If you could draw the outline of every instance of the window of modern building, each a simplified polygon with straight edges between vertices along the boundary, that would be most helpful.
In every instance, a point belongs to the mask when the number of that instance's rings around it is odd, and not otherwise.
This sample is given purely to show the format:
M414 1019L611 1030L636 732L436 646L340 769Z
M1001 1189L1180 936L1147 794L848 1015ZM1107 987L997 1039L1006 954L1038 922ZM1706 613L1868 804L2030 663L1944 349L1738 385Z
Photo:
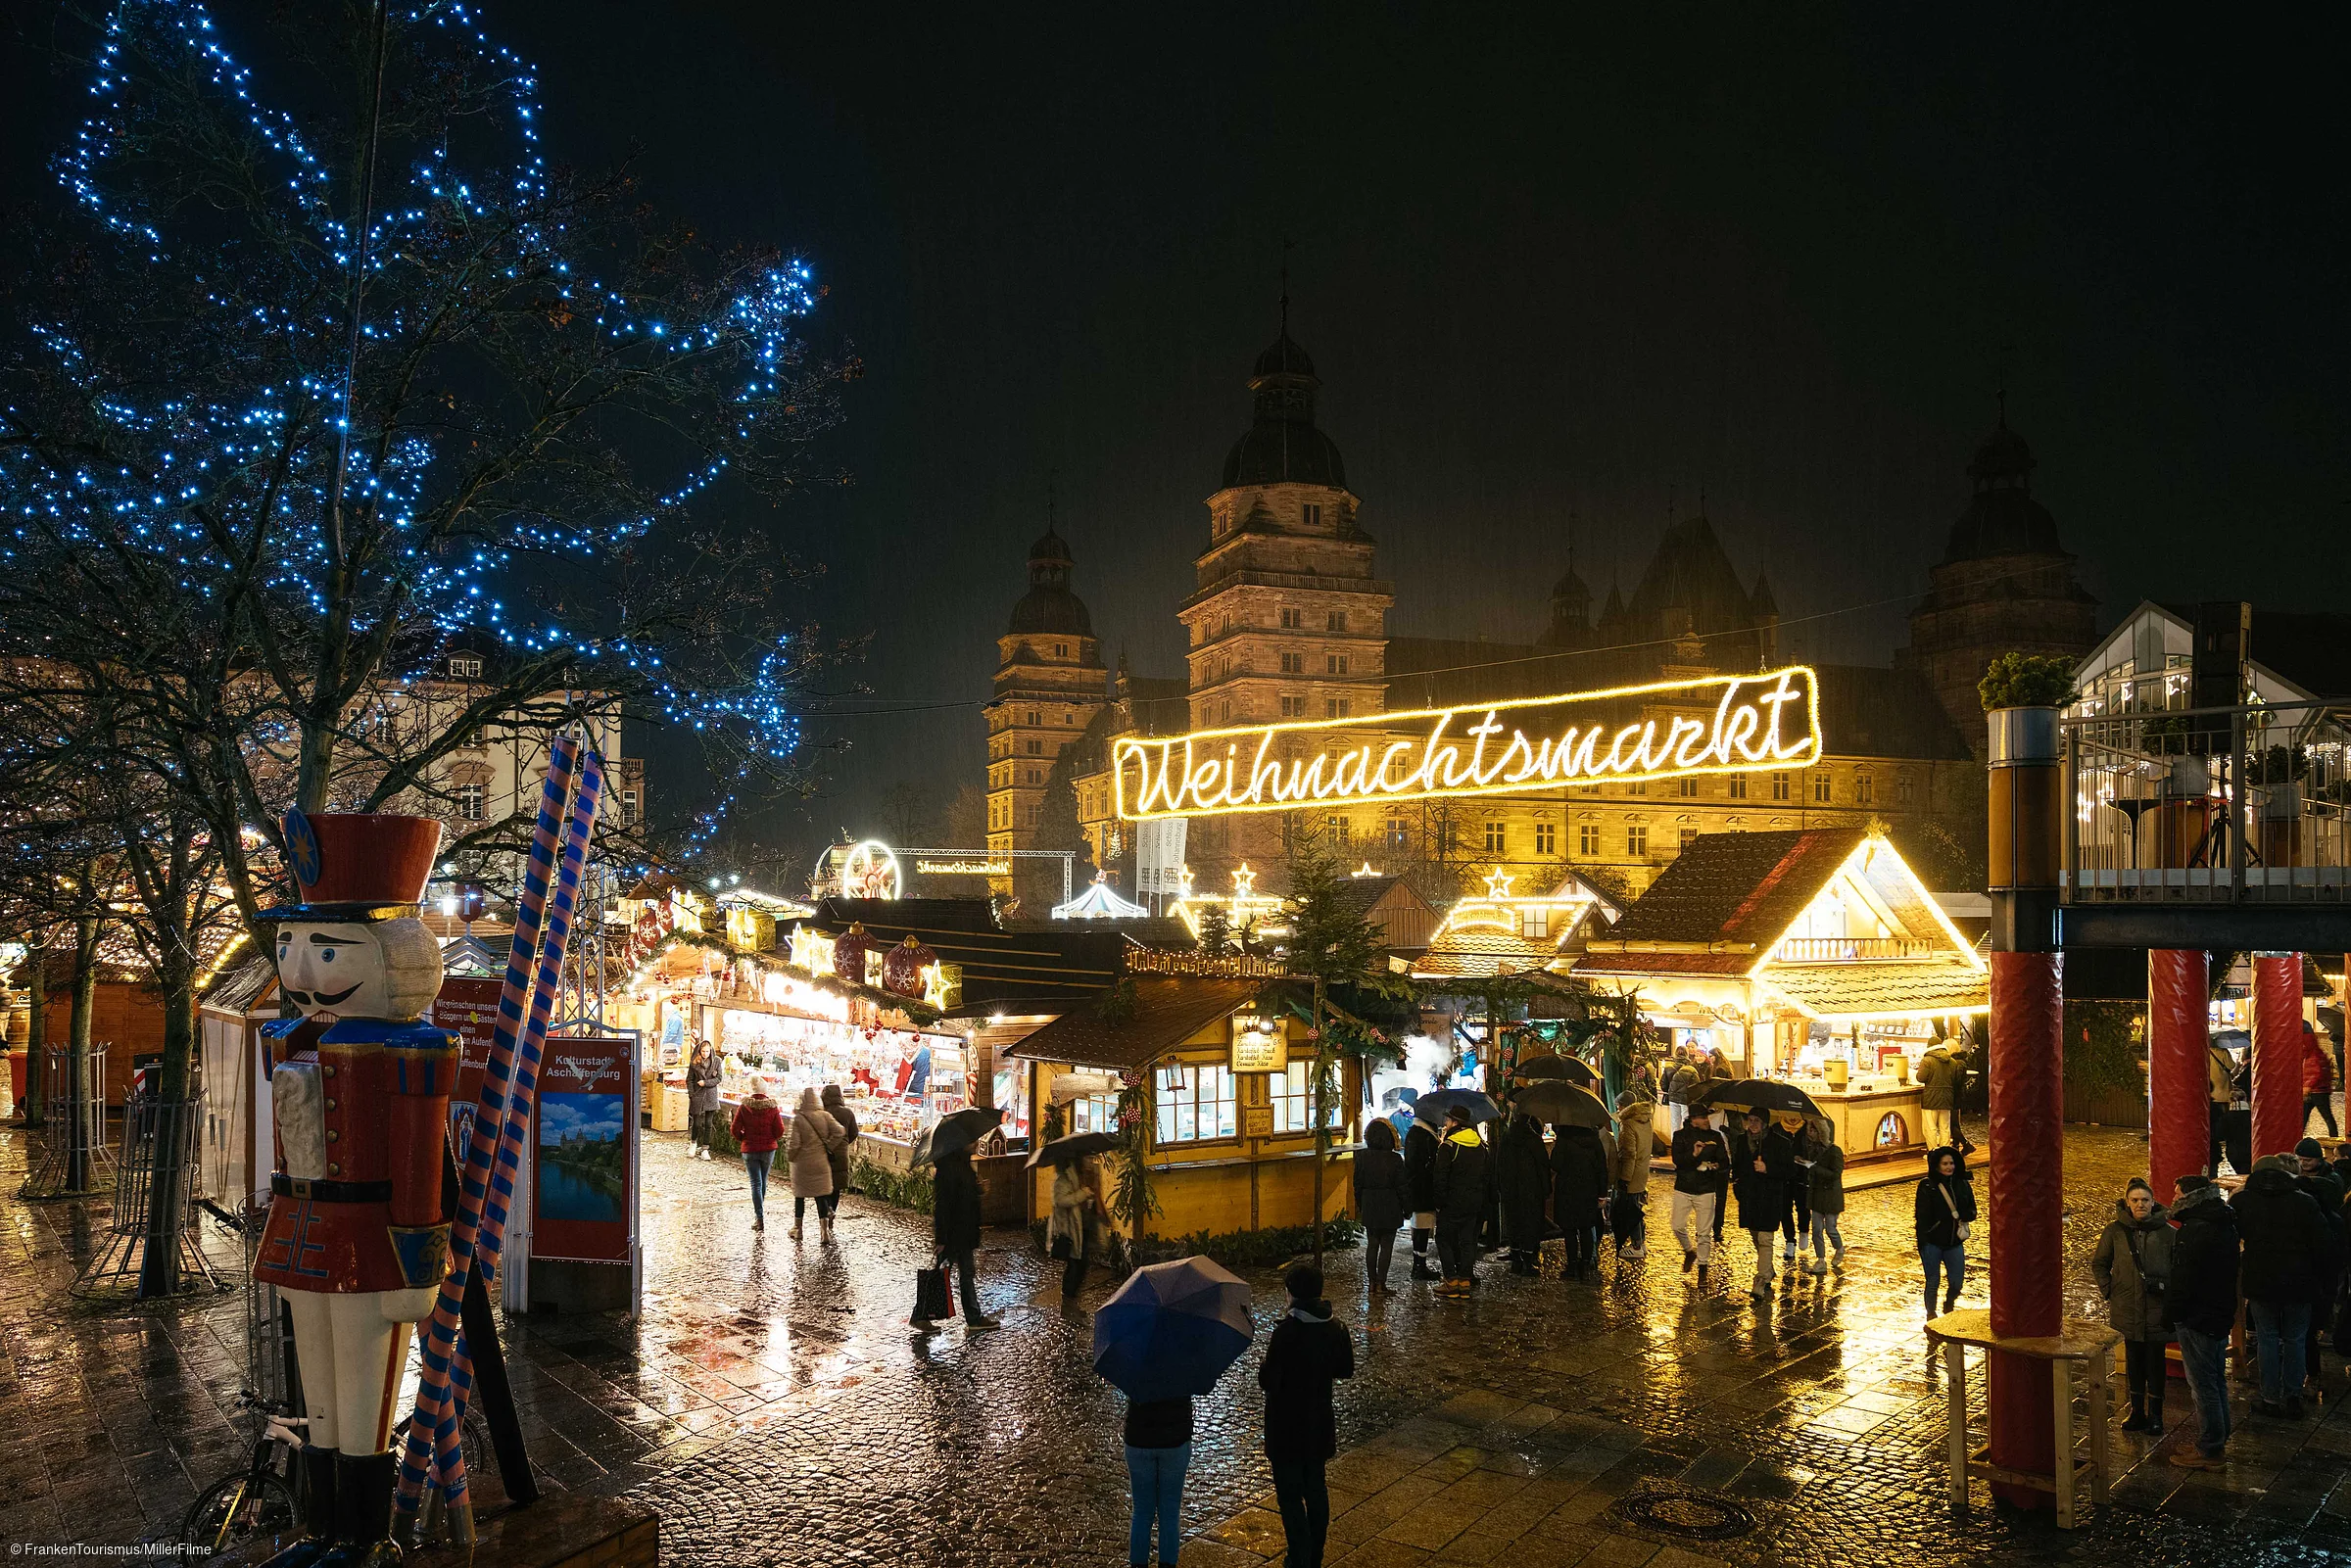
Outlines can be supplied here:
M1866 772L1857 772L1854 781L1854 800L1857 805L1868 805L1874 802L1874 777Z
M1814 774L1812 784L1812 798L1814 802L1824 804L1831 803L1833 796L1831 776L1825 771Z
M1649 830L1646 824L1628 824L1626 830L1626 852L1629 856L1638 857L1647 856L1649 845Z
M1744 800L1748 798L1749 781L1747 776L1735 774L1729 777L1727 784L1727 796L1734 800Z
M1507 834L1507 822L1497 820L1485 822L1483 826L1483 842L1485 854L1500 855L1506 852Z
M458 820L473 822L483 821L485 816L485 785L478 784L464 784L455 787L455 805L456 815Z
M1601 854L1602 832L1599 824L1586 823L1577 825L1577 853L1587 857L1595 857Z
M1771 777L1771 798L1775 801L1788 801L1791 797L1791 776L1785 772L1775 772Z
M1558 825L1550 822L1539 822L1534 825L1534 840L1535 852L1539 855L1549 856L1557 853L1557 839Z
M1235 1137L1237 1130L1235 1079L1224 1064L1180 1064L1156 1068L1154 1074L1156 1124L1153 1141L1161 1145Z
M1345 612L1335 610L1328 613L1327 622L1327 630L1335 633L1347 631L1347 618Z
M1308 502L1301 505L1301 523L1308 528L1315 528L1320 525L1322 508L1319 503Z
M1282 674L1304 674L1305 655L1300 652L1283 652L1280 656Z
M1292 1061L1282 1075L1269 1077L1272 1114L1272 1131L1276 1134L1313 1131L1312 1061ZM1334 1081L1324 1108L1325 1126L1336 1127L1342 1123L1341 1096Z

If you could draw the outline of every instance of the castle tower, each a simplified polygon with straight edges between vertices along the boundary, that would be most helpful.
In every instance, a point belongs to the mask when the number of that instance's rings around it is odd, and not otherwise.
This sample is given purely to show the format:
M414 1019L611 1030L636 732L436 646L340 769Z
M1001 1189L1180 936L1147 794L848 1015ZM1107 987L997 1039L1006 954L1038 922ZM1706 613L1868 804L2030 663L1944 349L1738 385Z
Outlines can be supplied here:
M1033 847L1037 817L1054 758L1078 737L1107 699L1107 674L1084 603L1070 590L1074 562L1069 547L1050 524L1029 550L1029 591L1015 605L1005 634L998 639L999 660L992 698L984 707L988 734L987 848L991 856Z
M1593 646L1594 631L1591 620L1592 595L1588 587L1574 568L1571 549L1566 569L1552 591L1550 623L1541 641L1542 646L1571 650Z
M2007 650L2080 658L2095 643L2095 598L2079 585L2050 512L2030 494L2030 476L2037 464L2025 441L2005 425L2004 405L1997 426L1976 451L1968 470L1974 489L1968 505L1949 533L1944 557L1930 570L1930 591L1910 613L1911 642L1895 654L1895 665L1922 673L1960 732L1981 754L1987 739L1977 686L1991 660Z
M1286 332L1286 298L1282 332L1258 359L1249 381L1256 416L1226 456L1221 489L1208 499L1212 537L1196 560L1196 591L1177 609L1186 634L1191 728L1376 714L1382 708L1385 616L1393 600L1391 584L1373 578L1373 541L1357 526L1358 499L1348 491L1338 448L1315 425L1315 394L1319 384L1309 357Z

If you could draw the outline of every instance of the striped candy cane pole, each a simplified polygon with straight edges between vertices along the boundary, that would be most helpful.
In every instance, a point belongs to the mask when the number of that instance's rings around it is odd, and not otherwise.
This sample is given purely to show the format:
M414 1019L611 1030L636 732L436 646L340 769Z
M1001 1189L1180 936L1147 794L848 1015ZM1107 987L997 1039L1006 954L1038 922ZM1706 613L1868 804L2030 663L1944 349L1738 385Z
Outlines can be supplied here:
M530 851L527 859L494 1037L472 1118L451 1243L451 1265L420 1342L421 1379L399 1478L398 1506L404 1517L414 1513L426 1480L429 1447L448 1394L448 1384L493 1156L506 1108L515 1043L523 1024L560 825L580 748L580 740L566 734L553 740Z
M482 1205L475 1259L487 1289L495 1282L536 1092L538 1073L594 825L602 780L602 758L590 750L581 765L579 786L560 843L557 875L547 909L546 933L540 951L529 1015L516 1042L512 1079L489 1187ZM471 1366L459 1343L432 1437L434 1450L433 1479L458 1541L471 1540L469 1504L459 1430L471 1394Z

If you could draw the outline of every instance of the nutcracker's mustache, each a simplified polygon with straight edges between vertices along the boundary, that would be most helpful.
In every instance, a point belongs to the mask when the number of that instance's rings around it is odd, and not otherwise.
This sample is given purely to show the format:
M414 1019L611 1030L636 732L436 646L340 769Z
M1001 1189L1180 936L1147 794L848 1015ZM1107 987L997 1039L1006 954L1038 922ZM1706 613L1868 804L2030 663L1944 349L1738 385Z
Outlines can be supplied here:
M312 1004L330 1007L350 998L361 987L362 981L341 991L333 993L317 992L306 992L289 988L286 992L287 997L298 1004Z

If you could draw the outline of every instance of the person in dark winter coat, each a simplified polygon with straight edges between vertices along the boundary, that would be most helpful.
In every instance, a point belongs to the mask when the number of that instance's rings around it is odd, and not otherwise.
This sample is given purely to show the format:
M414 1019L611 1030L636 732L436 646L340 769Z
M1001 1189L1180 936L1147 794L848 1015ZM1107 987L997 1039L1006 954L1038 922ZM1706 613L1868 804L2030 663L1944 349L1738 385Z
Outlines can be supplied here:
M1596 1130L1586 1126L1560 1125L1552 1152L1550 1176L1555 1216L1565 1237L1565 1278L1572 1283L1590 1279L1596 1259L1593 1250L1602 1200L1611 1185L1608 1162Z
M2322 1356L2322 1335L2340 1330L2336 1312L2339 1304L2347 1250L2344 1177L2324 1159L2324 1149L2315 1138L2303 1138L2295 1149L2299 1185L2317 1203L2330 1233L2332 1265L2317 1290L2306 1339L2306 1395L2314 1399L2321 1397L2325 1380Z
M707 1039L696 1036L686 1074L690 1127L692 1132L694 1157L705 1161L712 1159L710 1147L716 1122L721 1114L721 1088L723 1073L718 1054Z
M2309 1116L2315 1111L2321 1117L2329 1137L2341 1137L2331 1104L2334 1072L2324 1044L2313 1025L2306 1021L2302 1025L2303 1126L2307 1127Z
M1688 1123L1690 1112L1689 1100L1702 1084L1699 1069L1684 1051L1678 1051L1673 1064L1664 1080L1663 1093L1668 1108L1672 1130L1677 1133Z
M1404 1139L1403 1158L1407 1175L1407 1193L1412 1212L1413 1279L1436 1279L1441 1275L1428 1264L1427 1252L1434 1233L1437 1203L1436 1170L1441 1141L1441 1133L1416 1116L1413 1126Z
M2197 1409L2200 1430L2192 1447L2183 1442L2175 1450L2169 1463L2183 1469L2221 1469L2231 1428L2225 1362L2229 1339L2236 1318L2239 1244L2233 1212L2222 1189L2205 1175L2180 1177L2170 1218L2175 1228L2170 1259L2171 1282L2164 1296L2165 1319L2179 1343L2185 1379Z
M2109 1325L2124 1337L2131 1416L2122 1425L2123 1431L2162 1433L2166 1377L2164 1347L2173 1337L2165 1318L2174 1238L2169 1212L2155 1202L2152 1190L2143 1179L2132 1178L2094 1251L2091 1265L2101 1295L2107 1302Z
M1513 1116L1506 1125L1494 1149L1495 1178L1511 1259L1511 1273L1528 1277L1538 1273L1537 1260L1549 1223L1547 1211L1551 1185L1549 1155L1540 1124L1525 1116Z
M822 1092L821 1106L841 1130L843 1137L839 1147L829 1150L833 1170L835 1199L848 1191L851 1158L860 1133L860 1123L846 1105L840 1086L827 1083Z
M2324 1283L2331 1274L2334 1240L2316 1201L2301 1188L2293 1156L2270 1156L2256 1162L2254 1170L2231 1203L2242 1247L2239 1278L2257 1340L2262 1396L2250 1406L2256 1414L2300 1419L2309 1318Z
M1671 1150L1675 1175L1669 1212L1671 1231L1684 1253L1682 1268L1687 1275L1695 1268L1698 1285L1704 1288L1715 1245L1716 1216L1727 1192L1731 1162L1727 1140L1703 1117L1695 1117L1673 1135Z
M1960 1085L1964 1070L1944 1041L1938 1040L1918 1060L1915 1072L1920 1087L1925 1138L1932 1147L1955 1144L1954 1132Z
M1264 1445L1286 1534L1285 1568L1320 1568L1330 1517L1324 1468L1336 1450L1332 1385L1355 1371L1355 1354L1350 1331L1334 1320L1328 1302L1320 1299L1322 1276L1314 1266L1301 1264L1284 1275L1289 1308L1271 1334L1257 1379L1266 1395Z
M1924 1271L1924 1308L1928 1318L1937 1315L1936 1302L1939 1272L1943 1278L1942 1312L1954 1310L1965 1277L1964 1244L1977 1212L1974 1191L1959 1150L1946 1147L1933 1150L1928 1157L1928 1174L1919 1181L1914 1197L1914 1227Z
M1760 1303L1773 1295L1772 1242L1786 1212L1791 1181L1796 1172L1794 1141L1760 1113L1751 1112L1744 1117L1744 1129L1733 1141L1732 1177L1741 1227L1749 1232L1757 1259L1750 1297Z
M967 1147L940 1156L936 1164L934 1217L936 1256L955 1270L965 1323L973 1329L991 1329L1000 1323L983 1310L977 1295L974 1264L982 1234L982 1202L979 1181Z
M1834 1263L1841 1265L1846 1251L1841 1234L1841 1216L1847 1205L1844 1187L1845 1154L1831 1136L1819 1135L1807 1142L1803 1156L1811 1163L1804 1182L1808 1231L1813 1256L1805 1266L1813 1275L1825 1275L1832 1267L1827 1249L1834 1247Z
M1436 1221L1438 1249L1444 1275L1437 1292L1448 1295L1465 1295L1474 1284L1478 1230L1494 1193L1492 1155L1463 1110L1458 1107L1448 1114L1445 1138L1436 1169Z
M1373 1120L1366 1129L1366 1148L1353 1158L1353 1188L1357 1213L1367 1232L1367 1280L1371 1291L1388 1292L1388 1272L1397 1232L1407 1213L1406 1170L1393 1127L1384 1119Z

